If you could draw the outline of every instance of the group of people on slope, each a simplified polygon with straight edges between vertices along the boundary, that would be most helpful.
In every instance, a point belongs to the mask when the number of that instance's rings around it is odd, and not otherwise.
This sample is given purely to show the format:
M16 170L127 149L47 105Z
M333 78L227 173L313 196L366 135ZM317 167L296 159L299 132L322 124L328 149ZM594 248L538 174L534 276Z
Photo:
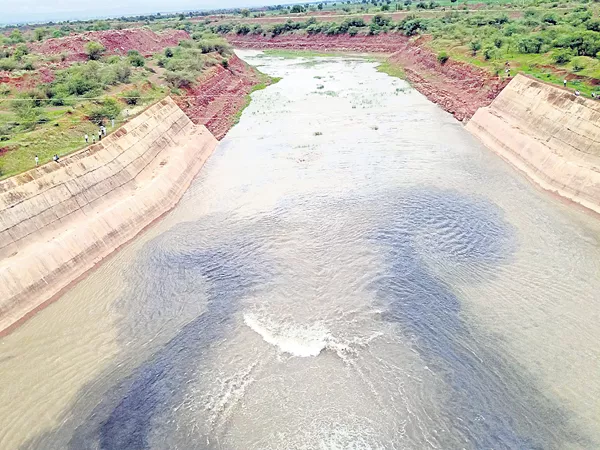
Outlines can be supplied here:
M100 125L98 132L98 141L101 141L102 137L107 135L107 130L105 126L104 125ZM53 161L58 163L60 159L61 158L57 155L59 154L54 154L52 159ZM37 154L34 156L35 166L39 166L39 158ZM85 143L87 144L90 142L89 137L90 136L86 133L84 136ZM95 136L92 136L92 143L96 142ZM112 121L112 125L114 128L114 118Z
M591 98L595 100L596 100L600 99L600 93L592 92L591 94ZM566 77L563 81L563 87L566 88L567 88L568 79L567 81ZM580 96L581 94L581 93L577 88L574 92L575 97L576 96Z
M100 127L98 131L98 141L101 141L102 137L107 135L106 127L104 125L100 125ZM85 134L84 137L86 144L89 143L89 138L88 134ZM95 136L92 136L92 143L96 142Z

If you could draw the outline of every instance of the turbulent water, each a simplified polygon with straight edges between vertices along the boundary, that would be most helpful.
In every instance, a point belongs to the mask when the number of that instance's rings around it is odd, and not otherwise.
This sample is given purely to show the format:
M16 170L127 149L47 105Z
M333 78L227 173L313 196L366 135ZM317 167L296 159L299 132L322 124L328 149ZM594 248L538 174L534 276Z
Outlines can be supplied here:
M600 448L600 221L536 189L473 139L458 122L401 81L376 71L376 63L346 58L284 59L243 51L243 58L282 81L256 94L240 122L222 142L178 207L57 301L0 342L0 448L71 449L468 449Z

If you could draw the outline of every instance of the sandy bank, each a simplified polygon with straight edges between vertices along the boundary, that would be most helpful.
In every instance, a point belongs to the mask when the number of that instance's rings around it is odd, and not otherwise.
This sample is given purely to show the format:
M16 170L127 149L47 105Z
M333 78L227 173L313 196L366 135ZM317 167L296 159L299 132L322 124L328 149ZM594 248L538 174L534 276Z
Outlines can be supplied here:
M461 62L450 60L443 65L438 62L437 55L427 48L425 38L409 38L400 34L389 33L371 36L328 35L282 35L274 37L258 35L227 35L228 39L232 45L238 48L265 49L286 49L324 51L344 51L388 54L390 62L403 68L406 78L414 87L431 101L437 104L460 120L468 119L480 108L489 105L507 83L507 81L491 75L484 70Z
M567 91L540 82L518 74L489 107L480 108L465 127L491 149L543 188L558 194L600 214L600 102L578 97Z
M0 183L0 331L6 329L51 298L119 247L137 235L141 230L176 204L217 144L215 137L202 125L195 125L171 99L167 98L152 107L100 142L56 163L50 163Z

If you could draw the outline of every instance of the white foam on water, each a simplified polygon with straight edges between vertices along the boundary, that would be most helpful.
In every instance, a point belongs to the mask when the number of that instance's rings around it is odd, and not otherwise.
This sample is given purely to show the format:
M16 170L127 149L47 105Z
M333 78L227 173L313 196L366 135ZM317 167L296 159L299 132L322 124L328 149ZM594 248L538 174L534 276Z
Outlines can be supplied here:
M248 313L244 315L244 321L247 326L262 337L264 341L276 347L282 352L298 357L313 357L318 356L327 345L331 338L328 330L322 324L318 323L310 325L299 325L288 321L282 322L277 322L269 318L263 317L259 318L256 314Z

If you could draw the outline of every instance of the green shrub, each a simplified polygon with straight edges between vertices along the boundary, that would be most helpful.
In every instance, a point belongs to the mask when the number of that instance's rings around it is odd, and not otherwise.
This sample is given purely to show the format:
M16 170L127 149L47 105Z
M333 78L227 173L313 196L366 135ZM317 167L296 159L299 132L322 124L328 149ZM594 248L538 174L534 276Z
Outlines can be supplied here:
M166 58L170 58L173 57L174 53L173 54L173 49L172 49L168 47L164 50L164 55Z
M166 71L164 77L166 82L174 88L184 88L189 87L193 84L195 80L195 76L190 73L181 71Z
M356 36L358 34L359 30L358 28L353 26L348 29L348 34L351 36Z
M121 62L121 57L117 55L110 55L106 60L107 63L110 64L115 64Z
M399 28L404 34L408 36L412 36L420 32L427 30L427 28L425 20L420 18L416 18L414 19L404 20L400 23Z
M238 24L235 29L235 32L239 35L245 35L250 33L251 32L251 28L250 25L246 24Z
M142 67L145 65L145 61L144 57L137 51L135 50L131 50L129 51L128 52L128 59L130 64L135 67Z
M27 46L25 45L17 45L13 53L13 58L18 61L22 59L22 57L29 54L29 50Z
M231 48L225 40L221 39L204 39L197 43L197 47L204 53L208 53L217 52L222 56L227 56L231 54Z
M479 41L475 40L469 43L469 47L472 52L473 55L476 55L477 53L481 48L481 44Z
M140 100L141 95L140 91L136 89L132 89L127 91L123 92L123 100L129 105L136 105L141 102L141 98Z
M583 63L579 62L573 64L573 71L575 72L579 72L585 69L585 65Z
M388 26L391 24L392 20L390 17L382 15L383 14L376 14L372 19L372 23L380 27Z
M598 32L600 32L600 20L591 20L587 22L586 25L587 30Z
M570 51L566 50L560 50L555 53L554 53L552 57L555 63L560 64L560 65L565 64L571 61L572 55Z
M96 60L100 59L105 49L100 43L93 41L92 41L87 44L85 48L88 59L92 60Z
M488 46L486 47L485 47L483 51L484 59L486 60L490 60L495 58L496 56L496 50L494 47Z
M34 98L33 100L25 94L11 103L11 107L18 121L20 126L27 130L33 129L38 123L41 117L41 111Z
M437 59L440 64L444 64L448 61L449 57L447 53L443 51L438 54Z
M20 30L16 29L10 33L9 38L9 44L16 44L25 42L25 40Z
M10 58L3 58L1 59L0 60L0 70L11 71L15 70L17 66L17 63L14 59Z
M23 60L22 69L27 71L31 71L35 70L34 60L30 58Z
M520 53L529 54L536 54L541 52L544 41L540 36L528 36L520 39L517 43L517 48Z
M114 119L118 117L121 111L121 108L118 103L114 98L105 98L102 102L100 106L96 107L90 112L89 116L89 120L98 125L102 124L105 119Z

